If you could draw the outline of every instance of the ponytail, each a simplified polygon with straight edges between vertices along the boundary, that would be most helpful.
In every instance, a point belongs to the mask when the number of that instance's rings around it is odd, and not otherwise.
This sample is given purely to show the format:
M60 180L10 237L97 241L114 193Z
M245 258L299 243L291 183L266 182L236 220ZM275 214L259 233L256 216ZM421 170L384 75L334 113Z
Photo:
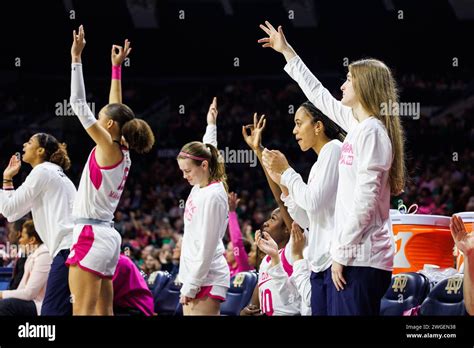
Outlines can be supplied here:
M37 138L40 147L44 148L45 152L44 160L56 164L66 171L71 167L71 162L67 150L67 145L64 143L59 143L57 139L53 136L49 134L43 133L39 133L34 136Z
M136 118L134 113L127 105L118 103L107 104L105 112L107 116L118 124L122 135L124 137L130 148L140 154L149 152L155 143L155 138L150 126L143 120Z
M150 151L153 146L155 142L155 138L153 132L147 122L143 120L136 118L125 123L122 128L122 134L131 149L135 151L140 154L146 153Z
M228 190L227 181L227 177L225 171L225 166L224 161L222 157L216 147L211 144L204 144L209 150L210 148L211 156L209 165L210 179L209 177L210 182L215 181L221 181L225 188L227 192Z
M71 166L71 162L67 152L67 144L65 143L60 143L57 150L50 156L49 161L58 165L64 170L68 170Z
M336 139L342 142L344 142L347 132L321 112L314 104L309 101L306 101L299 106L304 108L311 117L314 124L319 121L323 124L324 128L324 134L331 140Z

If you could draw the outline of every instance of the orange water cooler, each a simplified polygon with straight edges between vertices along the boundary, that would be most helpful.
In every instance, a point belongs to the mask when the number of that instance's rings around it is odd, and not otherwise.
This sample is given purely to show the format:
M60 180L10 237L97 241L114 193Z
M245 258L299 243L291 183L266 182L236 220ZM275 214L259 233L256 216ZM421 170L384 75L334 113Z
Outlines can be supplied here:
M390 218L396 246L396 254L394 260L394 269L393 274L405 272L416 272L423 269L425 264L436 265L442 268L454 267L454 260L453 251L454 243L449 228L450 218L445 216L431 215L399 214L395 211L391 211Z

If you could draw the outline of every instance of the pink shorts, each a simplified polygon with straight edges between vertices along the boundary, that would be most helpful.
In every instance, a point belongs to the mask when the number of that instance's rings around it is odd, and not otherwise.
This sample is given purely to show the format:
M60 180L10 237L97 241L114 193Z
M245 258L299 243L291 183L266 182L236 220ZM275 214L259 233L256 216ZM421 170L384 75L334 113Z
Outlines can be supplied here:
M221 302L224 302L226 298L227 288L222 286L218 286L214 285L216 286L205 286L201 287L200 291L196 294L195 299L200 299L208 297L215 299Z
M103 278L107 278L111 279L114 275L120 254L121 238L120 234L114 228L100 225L88 225L78 224L74 226L73 235L73 245L66 263L67 266L73 265L77 265L82 269Z

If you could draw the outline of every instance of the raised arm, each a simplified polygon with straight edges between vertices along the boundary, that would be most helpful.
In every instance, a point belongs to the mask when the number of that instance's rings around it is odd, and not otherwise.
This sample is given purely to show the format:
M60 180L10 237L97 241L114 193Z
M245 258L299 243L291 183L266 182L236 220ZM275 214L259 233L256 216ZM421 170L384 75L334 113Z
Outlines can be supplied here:
M332 96L332 95L311 72L288 43L280 25L277 31L267 20L264 25L259 26L268 36L257 41L262 44L265 48L269 47L282 54L285 58L287 62L285 70L298 84L308 99L319 109L326 115L346 131L348 131L358 123L350 107L345 106L339 101Z
M71 70L71 90L70 103L74 112L78 117L85 130L97 145L99 152L104 154L106 158L117 157L116 152L117 148L110 134L103 127L99 126L95 117L88 105L86 99L86 94L83 76L82 65L82 52L86 44L85 37L84 27L81 25L78 32L73 31L73 43L71 49L71 59L72 63ZM102 165L107 165L107 163L98 163Z
M254 112L253 123L242 127L242 134L245 141L248 145L255 153L264 171L266 178L275 200L279 207L286 227L290 230L293 220L289 214L281 198L282 191L277 183L273 180L268 172L263 165L263 161L262 156L264 149L261 143L262 133L265 127L266 123L265 115L262 115L257 122L257 113ZM250 135L248 134L247 129L251 130L250 131Z
M298 292L302 300L307 307L311 307L311 280L310 282L311 270L309 260L303 258L303 251L306 245L306 239L304 231L299 226L294 223L291 232L291 257L293 261L293 272L290 278L290 280Z
M17 221L31 211L32 204L37 196L41 195L44 190L47 186L49 181L48 176L44 170L44 168L39 168L33 169L27 177L24 183L15 191L12 178L19 172L21 162L15 155L11 157L8 167L5 170L3 176L3 190L0 190L0 214L6 217L9 222Z
M217 125L216 125L218 113L217 106L217 99L218 98L214 97L213 100L210 105L207 115L207 124L206 131L203 137L203 143L207 143L212 145L217 148Z
M130 46L130 42L126 39L123 47L116 45L112 45L111 57L112 67L112 74L110 90L109 97L109 104L116 103L122 103L121 75L122 65L125 59L129 54L132 48Z
M328 142L318 159L318 165L321 169L317 172L312 173L310 184L305 183L300 175L294 169L290 167L286 158L280 151L269 151L264 154L264 162L268 169L275 172L282 173L281 178L280 185L287 187L291 199L299 207L303 209L309 214L316 213L320 208L326 204L331 195L334 195L337 189L338 175L338 168L340 153L340 147Z

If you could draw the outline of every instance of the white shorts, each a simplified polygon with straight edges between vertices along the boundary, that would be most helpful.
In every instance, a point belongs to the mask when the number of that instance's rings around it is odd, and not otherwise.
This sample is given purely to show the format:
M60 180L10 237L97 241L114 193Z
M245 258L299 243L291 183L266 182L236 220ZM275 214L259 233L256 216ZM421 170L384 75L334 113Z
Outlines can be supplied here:
M92 273L102 278L112 278L119 260L121 244L121 237L118 231L111 227L103 225L93 225L75 224L73 232L73 245L65 265L77 265L84 270Z

